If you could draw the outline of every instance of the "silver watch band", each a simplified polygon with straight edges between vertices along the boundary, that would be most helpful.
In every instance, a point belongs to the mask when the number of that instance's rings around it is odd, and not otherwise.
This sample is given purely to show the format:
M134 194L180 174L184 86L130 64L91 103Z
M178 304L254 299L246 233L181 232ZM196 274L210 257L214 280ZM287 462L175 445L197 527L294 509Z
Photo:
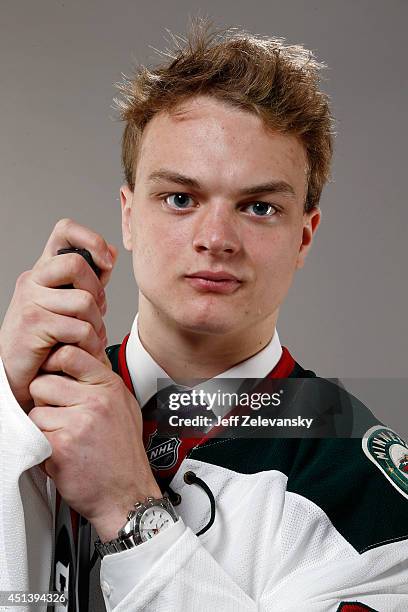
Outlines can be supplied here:
M138 534L128 536L128 538L124 539L117 538L107 542L102 543L99 538L96 540L94 545L96 550L101 558L102 558L106 555L115 553L130 549L136 546L141 543L141 539L139 534Z
M140 520L145 511L150 508L158 506L166 510L175 523L178 519L178 516L168 497L157 498L147 497L144 501L135 503L134 508L127 514L127 521L123 527L118 531L118 537L103 544L98 537L95 541L94 545L98 555L102 558L106 555L115 553L130 549L142 543L142 539L139 530Z

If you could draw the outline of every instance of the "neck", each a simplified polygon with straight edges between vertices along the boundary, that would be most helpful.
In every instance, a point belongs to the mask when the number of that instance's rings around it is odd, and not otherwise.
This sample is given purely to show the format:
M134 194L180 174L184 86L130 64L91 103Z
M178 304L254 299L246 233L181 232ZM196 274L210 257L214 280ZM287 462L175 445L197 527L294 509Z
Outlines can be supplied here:
M274 334L277 316L277 312L265 320L255 323L251 323L249 327L225 334L207 334L194 332L185 329L157 314L142 298L139 302L138 327L139 337L144 347L154 359L172 379L176 382L189 378L198 378L209 379L248 359L263 349L270 341Z

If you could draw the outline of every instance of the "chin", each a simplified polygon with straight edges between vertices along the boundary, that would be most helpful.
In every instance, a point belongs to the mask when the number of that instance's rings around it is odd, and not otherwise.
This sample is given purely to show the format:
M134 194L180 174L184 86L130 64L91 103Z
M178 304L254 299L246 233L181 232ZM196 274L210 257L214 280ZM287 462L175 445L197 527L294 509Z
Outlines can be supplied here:
M175 317L178 325L184 330L195 333L214 335L224 335L233 332L236 328L236 322L231 319L230 313L199 312L189 311L180 316Z
M188 333L215 335L223 335L231 333L243 327L242 320L244 313L240 316L241 307L228 301L222 302L219 297L193 295L195 297L175 295L168 291L166 295L167 301L163 301L163 294L156 295L140 292L148 305L147 309L159 316L160 319L166 320L168 325ZM235 311L236 317L232 316Z

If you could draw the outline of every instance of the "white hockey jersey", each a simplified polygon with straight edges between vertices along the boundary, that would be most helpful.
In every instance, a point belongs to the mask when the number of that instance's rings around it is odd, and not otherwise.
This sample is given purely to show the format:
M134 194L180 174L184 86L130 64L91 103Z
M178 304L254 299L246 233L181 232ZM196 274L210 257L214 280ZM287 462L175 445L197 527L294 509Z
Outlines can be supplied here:
M226 437L205 439L176 458L174 466L154 462L155 473L163 491L168 490L178 503L176 508L181 518L176 524L148 542L130 550L105 557L101 565L101 585L108 612L133 612L144 610L154 612L186 611L357 612L368 610L380 612L406 612L408 608L408 479L403 458L408 449L404 441L366 411L362 420L368 426L366 435L358 438L260 439ZM37 466L51 451L47 441L15 403L2 372L1 424L2 496L0 531L0 589L48 590L52 549L53 489ZM312 377L285 352L271 376ZM129 385L128 375L117 360L119 345L108 350L113 366ZM210 489L211 496L198 483L189 484L185 479L186 472L191 472ZM120 578L126 574L127 588L123 593ZM156 547L164 552L159 559L153 552Z

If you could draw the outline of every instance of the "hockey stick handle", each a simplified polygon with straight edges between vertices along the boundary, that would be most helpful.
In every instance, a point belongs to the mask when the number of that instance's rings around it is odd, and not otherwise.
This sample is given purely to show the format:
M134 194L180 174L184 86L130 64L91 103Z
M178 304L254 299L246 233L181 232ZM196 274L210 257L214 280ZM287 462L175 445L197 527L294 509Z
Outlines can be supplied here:
M58 591L65 591L68 596L68 607L66 612L88 612L89 600L90 547L91 543L91 526L86 519L70 508L66 504L57 491L56 502L55 549L54 576L54 588ZM87 249L71 247L58 250L57 254L76 253L84 258L99 278L100 271L94 262L91 254ZM65 285L61 288L71 289L74 285Z

